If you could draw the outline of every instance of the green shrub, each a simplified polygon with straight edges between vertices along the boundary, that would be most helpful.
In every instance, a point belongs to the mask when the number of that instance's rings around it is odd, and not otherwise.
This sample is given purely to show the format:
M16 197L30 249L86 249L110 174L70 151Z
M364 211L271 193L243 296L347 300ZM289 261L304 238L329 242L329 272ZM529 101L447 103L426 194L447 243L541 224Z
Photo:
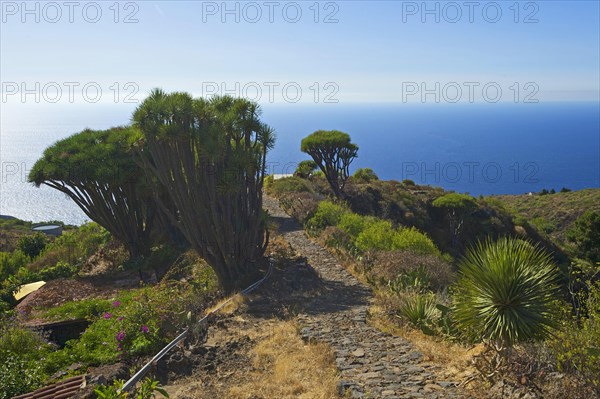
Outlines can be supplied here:
M155 398L157 393L169 399L169 394L164 389L159 386L159 382L148 377L146 377L139 386L134 387L130 395L138 399L151 399ZM129 397L129 392L122 391L124 381L120 380L115 380L112 385L102 385L95 389L96 394L98 399L125 399Z
M41 280L41 276L37 273L30 270L26 267L21 267L17 272L14 277L16 281L17 281L21 284L26 284L34 282Z
M3 291L5 290L0 290L0 315L4 314L5 312L9 312L13 305L13 300L12 302L9 298L5 298L5 294Z
M346 206L341 205L328 201L323 201L319 203L316 213L308 220L307 227L311 230L321 230L326 227L331 226L335 226L339 224L343 215L350 212Z
M380 220L373 223L362 231L357 237L355 243L357 248L362 251L375 250L389 250L393 249L394 239L396 232L389 221Z
M186 284L176 283L163 284L121 293L102 314L94 318L92 323L81 336L79 340L68 341L66 349L67 353L52 361L58 364L65 359L91 365L96 365L114 362L124 356L138 356L154 353L180 332L187 322L187 314L190 310L196 315L206 303L205 291ZM80 315L84 309L95 312L105 309L105 303L89 301L80 307L83 309L64 308L59 311L46 313L46 317L70 313Z
M278 196L287 193L312 192L313 190L308 181L299 177L294 176L290 177L286 177L275 180L269 185L268 189L268 193Z
M426 293L412 292L410 291L403 294L402 301L398 310L398 317L407 321L427 335L441 335L452 339L457 334L453 323L450 317L450 309L439 303L436 295L430 292Z
M43 252L35 261L31 263L30 268L34 270L40 270L44 268L54 266L59 262L65 262L74 265L78 265L82 264L101 247L107 244L112 239L109 232L96 223L90 222L70 231L66 231L60 236L55 239L52 243L48 244Z
M306 179L312 176L313 172L318 168L318 165L312 160L306 160L300 162L293 175L301 178Z
M408 228L399 228L393 235L392 245L391 249L396 250L410 250L422 254L439 254L439 251L431 239L425 234L413 227Z
M373 217L363 216L353 213L344 213L340 219L338 226L339 228L353 238L356 239L360 233L361 233L367 228L376 222L376 218Z
M356 241L356 246L360 251L375 250L411 250L417 253L426 254L439 254L438 250L430 239L423 233L414 228L404 228L394 229L391 223L383 220L370 222L357 236Z
M37 362L27 361L11 352L0 350L0 399L6 399L32 391L42 386L44 379L44 375L41 367Z
M46 234L39 232L31 235L24 236L19 239L18 246L21 251L31 258L37 257L44 249L46 247L47 241Z
M58 262L55 266L47 267L43 269L38 273L41 280L47 281L63 277L70 277L78 273L77 267L64 262Z
M39 387L46 377L42 369L41 362L52 350L50 345L48 345L40 335L28 329L22 328L17 325L14 320L5 320L0 327L0 398L9 398L13 396L31 391Z
M86 260L102 246L107 244L111 239L110 233L104 228L98 224L93 222L90 222L78 227L78 228L59 237L55 241L53 247L64 246L75 249L74 257L78 260Z
M0 290L0 310L4 312L9 311L12 307L18 304L13 295L17 292L22 284L16 277L12 276L7 279L3 281ZM4 316L1 312L0 316Z
M42 317L49 320L64 320L87 319L91 320L96 318L111 310L112 306L111 301L104 299L89 298L77 301L68 302L57 307L54 307L45 311Z
M559 369L576 372L583 377L585 381L600 391L600 282L590 286L589 292L584 301L587 314L579 320L567 316L562 319L561 326L554 338L549 342L558 361Z
M449 261L438 255L429 254L425 255L409 250L401 251L381 251L375 252L369 260L373 264L367 266L369 279L376 284L382 286L389 286L391 281L396 280L398 276L405 275L419 275L423 272L418 270L420 269L428 276L428 288L436 292L445 290L452 283L455 278L455 274L452 266Z
M399 294L403 291L408 290L424 293L430 290L431 284L431 277L423 265L419 265L416 269L400 273L393 279L388 281L388 286L393 293Z
M63 355L63 359L73 360L88 365L97 366L103 364L115 363L123 353L116 348L118 343L115 337L118 332L118 326L115 320L105 319L101 317L90 325L78 340L72 340L67 342L65 349L66 353Z
M14 274L18 268L15 268L11 260L11 252L0 252L0 282L5 280L9 276Z
M20 230L24 230L28 231L32 228L32 223L28 221L24 221L20 219L14 218L10 218L6 219L0 218L0 227L7 228L16 228Z
M414 181L410 179L404 179L402 182L403 185L408 186L414 186L416 185Z
M355 171L355 172L352 177L356 180L361 182L365 182L367 183L373 181L379 180L378 176L375 173L371 168L360 168Z
M11 253L4 252L0 252L0 282L12 275L15 275L18 271L20 269L27 265L31 260L22 250L16 250Z
M538 247L524 241L512 238L501 238L497 242L487 241L469 250L459 265L460 277L454 287L454 318L467 335L493 345L502 353L518 342L547 336L553 328L554 303L557 293L556 283L558 270L547 253Z
M593 263L600 262L600 213L590 210L588 210L575 221L574 225L567 233L567 239L577 245L576 255Z
M526 217L520 215L516 215L513 219L513 222L515 225L525 227L525 228L529 226L529 223Z
M26 328L19 327L14 321L9 321L0 327L0 351L9 352L26 361L34 361L38 359L50 350L50 347L40 335ZM0 359L0 364L2 364L2 359Z
M265 176L264 180L263 187L266 192L269 192L269 190L275 180L274 179L274 175L272 174Z
M556 225L542 217L538 217L531 219L530 223L539 231L544 233L549 234L555 231L556 229Z

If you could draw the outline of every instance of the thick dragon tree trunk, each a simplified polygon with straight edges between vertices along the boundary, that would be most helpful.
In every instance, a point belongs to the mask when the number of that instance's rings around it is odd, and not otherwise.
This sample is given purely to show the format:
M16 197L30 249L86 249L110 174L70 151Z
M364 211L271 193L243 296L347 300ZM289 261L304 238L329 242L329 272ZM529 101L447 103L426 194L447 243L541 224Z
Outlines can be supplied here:
M242 100L227 99L214 106L200 100L189 100L199 107L206 106L203 112L179 115L174 112L166 112L156 115L154 107L146 111L143 104L135 119L144 134L144 143L139 148L144 169L160 183L162 192L168 193L168 201L157 199L162 211L181 231L194 250L209 263L215 272L223 289L228 292L242 287L255 277L268 241L265 216L262 207L262 189L266 165L265 161L267 148L263 135L265 127L256 118L255 110ZM239 106L246 111L231 113L231 107ZM170 134L162 134L162 129L168 130Z
M170 200L175 204L176 212L163 200L158 202L172 223L178 225L181 231L194 250L204 258L214 270L223 289L229 292L239 287L256 274L258 262L264 253L267 240L266 228L262 207L262 178L256 171L232 170L226 166L233 162L227 157L218 163L205 162L201 152L170 152L164 145L157 142L153 144L147 143L148 154L154 162L146 165L165 187L169 187Z
M66 194L77 204L90 219L103 227L125 246L131 260L150 254L150 235L155 217L155 209L147 199L140 196L134 183L126 184L117 187L96 182L70 182L47 180L45 184Z

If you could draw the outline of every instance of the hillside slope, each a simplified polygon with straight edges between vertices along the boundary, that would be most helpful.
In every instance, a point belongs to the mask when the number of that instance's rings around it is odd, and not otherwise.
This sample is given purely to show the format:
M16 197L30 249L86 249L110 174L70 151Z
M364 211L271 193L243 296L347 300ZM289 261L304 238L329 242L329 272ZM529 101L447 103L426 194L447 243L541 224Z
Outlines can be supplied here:
M569 249L570 245L566 240L565 234L572 226L576 219L588 210L594 210L600 212L600 188L569 192L541 195L505 195L489 197L497 200L511 213L516 217L516 221L525 220L539 232L549 238L564 249Z

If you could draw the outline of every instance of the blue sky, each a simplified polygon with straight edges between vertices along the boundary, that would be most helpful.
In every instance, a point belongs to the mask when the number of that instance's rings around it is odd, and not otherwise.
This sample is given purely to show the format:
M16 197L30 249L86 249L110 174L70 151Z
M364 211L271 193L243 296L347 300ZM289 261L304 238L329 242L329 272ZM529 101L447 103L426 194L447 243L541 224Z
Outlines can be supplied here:
M246 95L263 103L317 102L362 103L436 101L436 95L445 100L470 101L470 86L474 102L495 100L499 88L501 101L522 101L527 97L542 101L599 99L600 10L598 1L476 2L428 2L384 1L290 2L284 1L264 2L141 1L133 2L79 2L71 9L62 2L28 2L24 11L22 2L2 1L1 50L2 108L53 102L60 93L60 103L69 102L68 93L72 90L74 102L91 102L129 104L126 100L139 101L153 87L189 91L197 95L232 93ZM24 87L38 94L22 95Z

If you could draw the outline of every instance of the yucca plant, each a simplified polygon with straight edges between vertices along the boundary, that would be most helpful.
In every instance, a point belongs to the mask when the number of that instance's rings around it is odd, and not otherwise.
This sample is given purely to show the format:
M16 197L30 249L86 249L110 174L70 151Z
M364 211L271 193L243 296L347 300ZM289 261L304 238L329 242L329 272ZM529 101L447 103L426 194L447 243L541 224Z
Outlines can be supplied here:
M440 312L436 307L436 299L434 293L422 293L414 292L414 293L407 295L399 308L399 315L408 320L411 324L420 329L425 333L430 335L434 335L434 325L439 316Z
M388 288L394 293L398 295L402 294L405 290L410 289L420 293L424 293L429 291L431 283L431 277L422 264L416 269L398 274L395 278L388 281Z
M489 348L495 350L494 368L499 368L505 361L515 343L547 336L553 328L553 303L556 298L558 270L547 253L538 246L522 240L511 238L502 238L495 242L489 241L481 242L468 251L459 265L459 279L454 287L453 318L461 329L473 338L483 341Z

